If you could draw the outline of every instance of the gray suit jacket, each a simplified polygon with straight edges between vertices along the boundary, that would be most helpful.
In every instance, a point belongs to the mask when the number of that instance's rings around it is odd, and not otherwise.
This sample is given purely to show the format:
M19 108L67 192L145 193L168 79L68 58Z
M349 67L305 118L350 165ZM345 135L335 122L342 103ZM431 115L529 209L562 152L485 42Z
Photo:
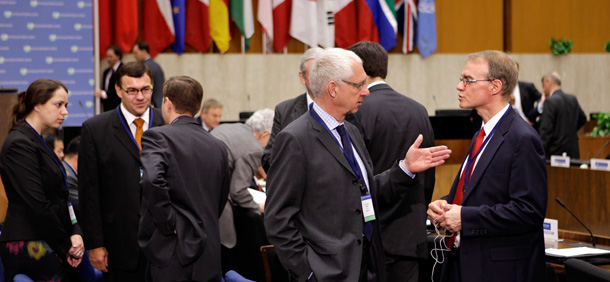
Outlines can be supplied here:
M217 127L210 133L215 137L221 140L224 144L228 152L228 159L230 174L231 175L229 200L226 204L220 219L220 224L221 244L228 248L233 248L236 244L236 234L233 215L233 206L238 206L249 209L256 213L260 214L260 209L258 204L254 201L252 196L247 190L250 185L252 179L260 165L263 149L255 137L253 131L249 126L239 123L232 124L222 124Z
M577 131L586 123L586 117L575 96L569 94L565 94L562 90L558 90L545 100L542 114L540 122L540 135L547 159L552 155L560 155L564 152L573 159L580 159Z
M218 219L227 199L228 191L228 171L227 154L222 143L203 130L192 117L183 117L172 124L147 130L142 137L142 155L143 175L140 183L142 188L142 216L139 224L138 243L151 264L157 267L164 267L175 257L182 266L192 265L190 278L195 281L219 281L222 274L220 259L220 242L218 224Z
M153 76L152 78L154 87L153 86L153 91L152 102L154 107L160 109L162 104L163 96L163 85L165 81L164 73L162 69L152 58L147 58L144 62L148 67L151 71Z
M423 105L395 91L388 84L379 84L370 88L370 95L364 98L363 104L358 112L363 130L363 139L373 162L375 174L380 173L392 167L398 159L403 159L410 146L421 133L424 138L421 147L434 147L434 135L427 111ZM419 183L400 196L386 201L378 201L381 213L379 217L383 246L387 254L411 257L412 258L428 258L425 221L427 206L431 199L435 183L435 168L417 174Z
M363 218L361 208L360 191L357 179L336 140L309 114L305 114L293 122L278 134L273 150L274 159L269 171L265 219L265 225L269 241L274 245L281 262L295 281L306 281L311 272L315 273L313 281L358 281L363 250ZM376 215L380 215L376 203L377 198L391 198L409 189L416 181L409 177L396 165L384 173L373 176L372 162L356 127L346 121L346 126L356 151L362 159L366 167ZM385 281L384 257L380 239L377 221L373 221L374 229L371 245L367 248L380 281Z

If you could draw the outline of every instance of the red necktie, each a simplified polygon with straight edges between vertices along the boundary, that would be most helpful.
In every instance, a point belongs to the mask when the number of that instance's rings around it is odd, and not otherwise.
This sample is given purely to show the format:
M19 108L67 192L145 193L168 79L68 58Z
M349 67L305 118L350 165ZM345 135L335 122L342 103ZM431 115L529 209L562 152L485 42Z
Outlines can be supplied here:
M482 128L476 138L473 146L473 150L471 152L469 157L472 163L469 168L468 172L469 180L472 173L474 165L475 160L471 159L476 155L480 148L485 138L485 132ZM452 204L461 205L463 200L464 192L464 183L465 173L462 173L458 183L454 198L453 199ZM451 236L446 238L446 244L448 248L451 248L456 238L456 233Z

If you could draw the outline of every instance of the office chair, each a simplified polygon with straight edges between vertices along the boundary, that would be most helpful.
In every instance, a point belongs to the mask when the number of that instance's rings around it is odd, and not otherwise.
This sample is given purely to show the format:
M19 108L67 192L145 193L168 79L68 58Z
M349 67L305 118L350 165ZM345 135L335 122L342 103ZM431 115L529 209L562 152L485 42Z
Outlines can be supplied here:
M564 262L567 282L610 282L610 271L599 267L579 259L569 259Z

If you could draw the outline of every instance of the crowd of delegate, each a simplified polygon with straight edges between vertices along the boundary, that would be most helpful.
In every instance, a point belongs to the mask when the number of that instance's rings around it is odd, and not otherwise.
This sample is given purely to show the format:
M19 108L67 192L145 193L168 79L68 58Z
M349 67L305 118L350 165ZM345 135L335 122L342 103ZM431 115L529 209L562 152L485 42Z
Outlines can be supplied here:
M471 109L482 121L448 195L432 200L436 170L451 154L450 148L435 145L432 127L425 107L387 84L388 54L380 44L362 41L348 48L311 48L303 54L297 71L305 92L270 109L257 110L243 123L220 124L224 104L212 99L205 100L201 83L188 76L165 78L161 67L150 58L148 44L140 42L132 46L136 62L122 63L122 50L112 45L105 51L108 68L95 95L101 99L104 112L83 122L80 136L65 146L57 133L67 114L68 90L60 81L39 78L18 94L16 104L11 108L10 131L0 153L0 172L9 203L0 238L0 253L6 282L21 277L38 281L230 281L227 271L235 270L243 281L266 281L259 246L272 244L287 275L284 281L429 281L431 274L422 269L428 256L426 217L438 228L446 230L441 250L446 258L438 269L441 281L517 281L544 281L545 264L542 225L547 206L546 158L564 153L579 159L577 131L587 120L575 97L562 91L560 75L553 71L542 76L543 94L531 83L518 81L518 64L501 51L484 51L468 55L456 89L460 108ZM262 189L256 179L266 179L266 189ZM265 202L255 199L265 192Z

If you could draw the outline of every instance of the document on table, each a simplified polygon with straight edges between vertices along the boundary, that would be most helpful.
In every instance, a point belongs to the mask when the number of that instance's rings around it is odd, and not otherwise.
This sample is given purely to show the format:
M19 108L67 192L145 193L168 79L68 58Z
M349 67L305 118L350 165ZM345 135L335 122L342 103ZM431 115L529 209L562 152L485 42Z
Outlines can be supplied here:
M254 202L259 203L257 204L265 203L266 197L266 193L256 190L248 188L248 192L252 195Z
M571 257L583 257L588 256L605 255L610 254L610 251L602 249L586 247L577 247L573 248L568 248L556 249L550 248L545 250L547 256L564 257L568 258Z

